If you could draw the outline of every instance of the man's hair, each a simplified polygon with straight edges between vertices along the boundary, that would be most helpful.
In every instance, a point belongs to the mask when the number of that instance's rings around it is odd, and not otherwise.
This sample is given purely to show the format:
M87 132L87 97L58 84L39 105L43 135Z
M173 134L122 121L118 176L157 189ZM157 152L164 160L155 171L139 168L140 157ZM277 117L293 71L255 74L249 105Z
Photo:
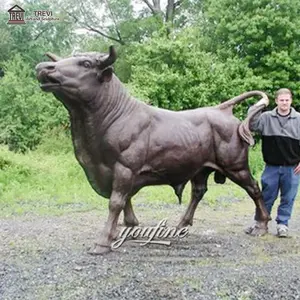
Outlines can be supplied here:
M282 88L278 90L277 90L275 94L275 99L277 99L279 95L285 94L289 94L292 98L292 93L290 89L286 88Z

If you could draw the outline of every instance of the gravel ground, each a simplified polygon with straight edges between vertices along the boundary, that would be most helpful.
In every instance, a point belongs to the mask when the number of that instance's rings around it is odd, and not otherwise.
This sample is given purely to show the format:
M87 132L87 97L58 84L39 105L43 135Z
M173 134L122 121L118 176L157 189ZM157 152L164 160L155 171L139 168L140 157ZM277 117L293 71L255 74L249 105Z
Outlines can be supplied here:
M281 240L275 236L275 226L273 222L268 236L259 238L249 237L243 233L243 228L251 223L253 204L250 200L245 200L214 209L201 203L196 213L194 226L190 228L188 236L181 240L172 242L171 246L153 245L141 246L135 243L127 242L120 248L105 256L91 256L85 253L106 220L106 211L97 211L64 215L59 217L44 217L31 215L15 218L0 220L0 299L104 299L217 299L300 299L300 220L297 216L300 210L296 208L291 226L291 238ZM142 226L154 226L162 219L167 217L169 226L175 226L186 206L168 205L134 204L135 210Z

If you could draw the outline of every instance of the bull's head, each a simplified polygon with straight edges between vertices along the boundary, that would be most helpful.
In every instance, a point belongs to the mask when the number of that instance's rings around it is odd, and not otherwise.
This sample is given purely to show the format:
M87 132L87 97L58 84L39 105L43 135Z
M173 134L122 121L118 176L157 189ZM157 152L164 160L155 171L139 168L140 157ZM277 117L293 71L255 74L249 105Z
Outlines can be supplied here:
M60 96L59 98L67 97L69 99L85 100L95 96L94 94L99 90L99 86L105 82L110 81L113 75L113 69L112 65L116 59L116 53L112 45L109 49L109 54L91 52L74 55L76 56L63 59L51 53L46 54L53 62L42 62L36 66L37 76L41 87L44 91L53 93Z

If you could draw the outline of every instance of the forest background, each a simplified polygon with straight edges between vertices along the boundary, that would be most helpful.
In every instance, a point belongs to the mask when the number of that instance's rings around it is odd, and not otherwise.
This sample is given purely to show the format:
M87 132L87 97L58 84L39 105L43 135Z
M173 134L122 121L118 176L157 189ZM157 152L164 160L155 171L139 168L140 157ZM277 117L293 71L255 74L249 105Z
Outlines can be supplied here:
M300 67L300 2L289 0L200 0L93 0L83 1L59 0L52 4L43 0L28 0L17 2L4 1L0 5L0 193L2 203L22 203L22 208L15 206L16 210L24 211L24 202L40 198L58 201L82 201L81 193L85 195L85 199L95 199L89 186L78 191L78 186L85 182L83 172L75 161L71 146L68 114L62 105L50 94L42 92L36 79L35 64L46 60L44 53L49 51L63 57L82 51L92 51L107 52L109 45L114 45L119 56L115 64L115 72L133 96L152 105L173 110L182 110L214 105L250 90L261 90L267 93L270 99L270 110L274 105L274 92L281 87L291 88L294 96L294 108L300 109L300 89L299 85ZM8 9L17 4L25 10L25 17L34 16L36 11L47 11L60 20L46 21L28 21L22 25L10 25ZM252 173L259 178L263 166L259 146L250 151ZM245 118L247 108L258 100L251 99L235 107L234 115L240 119ZM69 188L63 189L63 181Z

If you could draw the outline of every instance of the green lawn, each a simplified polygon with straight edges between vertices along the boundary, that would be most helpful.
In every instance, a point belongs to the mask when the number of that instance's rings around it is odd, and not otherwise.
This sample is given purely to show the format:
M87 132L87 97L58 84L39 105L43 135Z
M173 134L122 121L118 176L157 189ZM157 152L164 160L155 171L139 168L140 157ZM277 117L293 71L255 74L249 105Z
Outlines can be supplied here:
M41 215L56 215L69 212L84 211L107 208L108 200L97 195L87 182L85 175L75 158L72 150L72 146L69 138L59 136L48 139L37 150L24 154L10 152L5 146L0 146L0 217L8 217L30 213ZM220 205L229 205L232 201L238 201L248 196L244 190L227 180L225 185L218 185L213 182L213 178L211 175L208 191L205 196L203 202L211 206ZM165 186L154 186L144 188L134 197L133 202L142 203L169 203L174 204L178 201L171 187ZM251 150L250 157L251 165L254 175L259 179L263 165L260 153L259 147ZM187 185L184 192L183 199L183 203L188 203L190 196L190 186Z

